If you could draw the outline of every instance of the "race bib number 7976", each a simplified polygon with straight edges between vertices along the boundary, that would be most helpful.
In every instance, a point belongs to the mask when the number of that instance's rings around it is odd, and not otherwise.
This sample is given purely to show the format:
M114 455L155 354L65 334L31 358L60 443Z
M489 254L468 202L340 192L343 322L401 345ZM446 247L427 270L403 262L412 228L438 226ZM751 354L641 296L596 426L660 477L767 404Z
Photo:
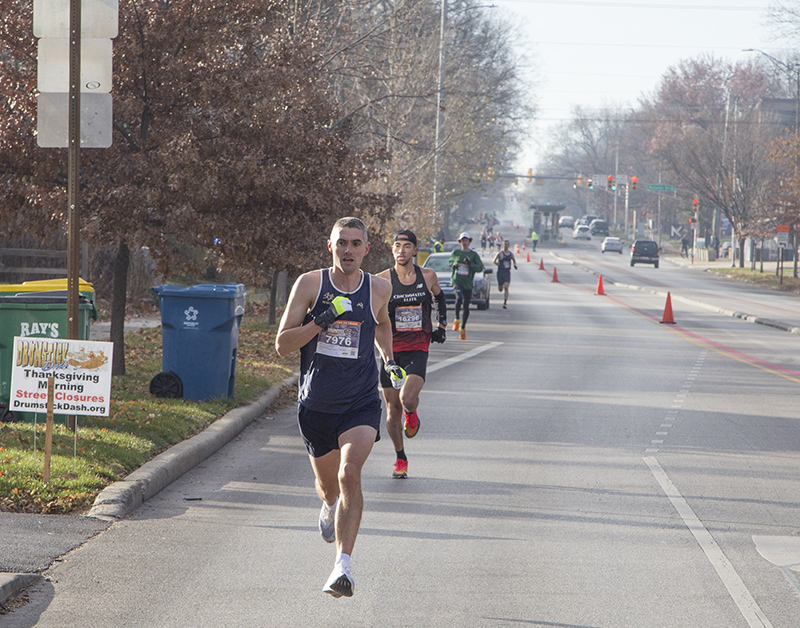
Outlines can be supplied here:
M326 329L318 333L317 353L334 357L349 359L358 359L358 354L361 322L356 321L337 320Z

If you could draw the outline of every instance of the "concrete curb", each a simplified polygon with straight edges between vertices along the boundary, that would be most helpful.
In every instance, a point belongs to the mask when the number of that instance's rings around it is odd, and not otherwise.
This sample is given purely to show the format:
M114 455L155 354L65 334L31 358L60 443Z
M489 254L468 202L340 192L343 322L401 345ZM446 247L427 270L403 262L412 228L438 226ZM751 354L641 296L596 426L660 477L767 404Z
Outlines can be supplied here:
M265 412L274 402L282 390L298 382L298 375L296 374L274 385L253 404L231 410L199 434L172 447L151 460L125 478L107 487L99 494L87 516L113 522L122 519L183 474L206 459L239 434L254 420ZM0 604L43 579L40 574L20 573L0 573Z
M38 574L20 573L2 573L0 576L0 604L3 604L12 597L20 593L20 592L42 580L42 576Z
M151 460L125 478L106 487L97 497L87 516L109 521L116 521L122 519L193 467L206 459L235 437L273 403L283 389L297 383L298 376L294 375L273 386L253 404L232 410L195 436L175 445Z
M673 300L690 304L711 311L757 324L767 326L793 334L800 335L800 328L783 322L761 317L708 304L698 300L678 295L670 295ZM605 279L606 284L639 291L648 292L657 296L666 296L668 291L637 286ZM594 275L600 274L577 262L561 257L554 253L552 255L565 263L572 265ZM681 264L675 264L681 266L686 266Z

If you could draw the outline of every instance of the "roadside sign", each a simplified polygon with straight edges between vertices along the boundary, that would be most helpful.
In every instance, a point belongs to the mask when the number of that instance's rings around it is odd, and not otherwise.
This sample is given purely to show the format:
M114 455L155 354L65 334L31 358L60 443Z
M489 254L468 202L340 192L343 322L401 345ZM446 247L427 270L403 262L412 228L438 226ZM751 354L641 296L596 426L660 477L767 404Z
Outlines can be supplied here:
M54 377L54 414L71 415L109 416L113 343L96 341L55 339L28 336L14 338L9 410L19 412L45 413L47 409L48 377Z
M675 192L677 187L671 185L661 184L647 184L647 191L654 191Z
M789 239L790 225L777 225L777 243L780 248L784 248L788 247Z

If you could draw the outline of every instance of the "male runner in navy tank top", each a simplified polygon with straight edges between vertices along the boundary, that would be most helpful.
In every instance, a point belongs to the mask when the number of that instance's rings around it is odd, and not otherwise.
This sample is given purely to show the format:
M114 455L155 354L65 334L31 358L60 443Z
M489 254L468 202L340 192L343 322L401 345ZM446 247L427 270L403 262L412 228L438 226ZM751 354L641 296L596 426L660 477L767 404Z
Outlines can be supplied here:
M396 234L392 249L395 262L393 267L379 273L378 277L390 279L392 287L392 294L389 304L389 315L393 331L393 353L398 365L406 371L407 377L401 389L396 389L384 370L381 375L381 385L387 408L387 430L395 447L396 459L393 474L394 478L407 478L408 463L404 448L403 434L409 438L415 437L421 423L417 414L420 393L424 383L430 342L445 342L447 320L445 296L439 285L436 273L431 269L418 267L413 261L417 251L417 238L411 230L402 230ZM432 321L432 305L435 298L437 305L437 325L435 331Z
M402 382L403 370L393 362L391 324L387 314L392 285L386 280L369 275L361 270L362 260L369 250L366 228L360 219L350 217L337 220L327 243L333 259L333 268L312 271L301 275L294 284L278 330L275 349L283 357L300 348L301 353L301 371L299 383L298 421L315 476L316 492L323 501L319 519L319 528L325 542L336 542L337 555L334 568L322 591L337 597L353 596L354 583L350 570L350 557L359 528L363 507L361 471L375 441L381 417L381 405L377 387L379 380L374 350L377 345L387 371L396 379Z

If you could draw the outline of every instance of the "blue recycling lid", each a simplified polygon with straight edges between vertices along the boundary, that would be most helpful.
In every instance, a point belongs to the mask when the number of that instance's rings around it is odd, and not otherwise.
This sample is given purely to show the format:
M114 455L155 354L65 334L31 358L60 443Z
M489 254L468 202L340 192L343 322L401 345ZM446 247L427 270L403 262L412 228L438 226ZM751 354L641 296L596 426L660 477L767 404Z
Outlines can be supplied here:
M166 297L181 297L200 298L223 299L233 299L242 298L247 295L244 284L234 282L225 284L200 284L186 287L175 284L165 284L150 288L154 293L161 298Z

